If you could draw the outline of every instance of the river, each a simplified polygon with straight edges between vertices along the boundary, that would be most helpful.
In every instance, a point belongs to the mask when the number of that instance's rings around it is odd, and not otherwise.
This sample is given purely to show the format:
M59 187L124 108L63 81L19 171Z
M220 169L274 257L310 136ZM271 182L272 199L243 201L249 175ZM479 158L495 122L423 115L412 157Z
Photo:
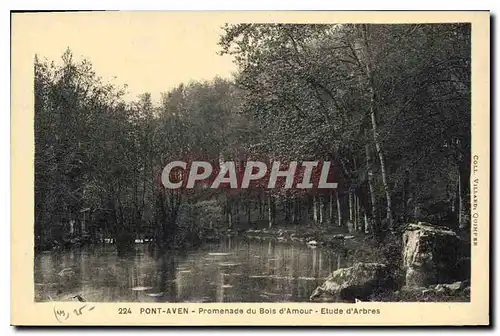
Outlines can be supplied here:
M135 252L127 257L118 257L115 246L111 244L95 245L67 251L42 252L34 258L35 301L72 301L77 294L92 302L273 302L308 301L311 293L333 270L344 266L340 256L327 249L313 248L298 242L280 242L272 240L226 238L217 243L208 243L190 251L180 252L161 252L149 244L136 244Z

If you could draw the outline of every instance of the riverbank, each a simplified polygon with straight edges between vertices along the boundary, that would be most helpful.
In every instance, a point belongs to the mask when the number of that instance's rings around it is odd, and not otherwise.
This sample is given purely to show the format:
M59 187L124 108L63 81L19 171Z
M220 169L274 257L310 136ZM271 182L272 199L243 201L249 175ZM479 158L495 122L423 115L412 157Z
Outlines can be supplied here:
M223 230L207 230L200 232L199 241L175 252L170 250L174 254L182 255L201 252L209 246L215 247L207 256L202 257L203 262L212 255L228 256L246 251L248 246L262 246L262 251L255 255L242 255L234 260L220 262L221 267L237 267L248 262L258 268L275 264L284 256L268 256L276 250L291 249L288 251L302 251L299 255L310 257L312 265L325 260L331 260L322 268L332 268L327 274L321 274L313 267L304 271L298 277L287 274L280 275L264 268L257 274L251 274L246 281L269 281L273 283L281 279L319 281L319 277L325 277L314 287L309 287L307 297L324 302L353 302L357 299L363 301L398 302L470 302L470 276L464 275L459 278L444 282L442 277L428 284L415 284L415 274L419 273L418 265L408 264L409 260L416 260L429 255L425 250L409 251L403 235L388 235L382 245L366 235L343 233L334 229L323 229L315 227L277 227L272 229ZM166 252L151 239L144 237L134 240L134 250L138 251L142 248L157 251L162 255L173 255ZM425 230L426 234L444 234L453 238L453 234L448 231L418 223L414 225L414 230ZM234 278L231 287L240 286L242 272L235 270L222 272L225 276ZM113 238L107 238L97 244L89 242L89 245L101 245L111 251L115 248ZM451 256L451 251L444 250L434 255L426 263L440 264L439 259L444 252ZM431 244L432 251L437 251L433 244L449 247L452 241L441 239ZM69 241L64 249L71 253L72 247L78 246L79 252L82 241ZM175 278L193 271L182 266ZM267 301L280 294L267 290ZM446 265L445 273L450 273L457 265ZM204 268L212 264L212 260L207 263L197 266ZM421 253L421 256L407 257L412 253ZM263 264L255 263L255 258L262 260ZM336 292L335 288L342 288L342 293ZM384 284L387 279L391 280L388 286ZM405 231L406 234L419 231ZM471 260L465 260L469 265Z
M240 237L252 239L269 239L284 242L292 241L305 243L311 246L337 246L341 241L365 237L361 234L352 234L344 233L339 229L335 228L331 229L327 229L308 226L282 227L279 226L271 229L215 229L201 228L196 235L185 237L179 236L176 242L176 247L191 246L195 246L201 243L215 241L227 237ZM47 240L35 239L35 246L38 251L46 251L81 247L86 245L103 243L108 244L116 244L116 238L111 236L99 238L93 238L89 235L83 234ZM153 237L150 237L142 235L133 240L133 244L154 243L159 241Z

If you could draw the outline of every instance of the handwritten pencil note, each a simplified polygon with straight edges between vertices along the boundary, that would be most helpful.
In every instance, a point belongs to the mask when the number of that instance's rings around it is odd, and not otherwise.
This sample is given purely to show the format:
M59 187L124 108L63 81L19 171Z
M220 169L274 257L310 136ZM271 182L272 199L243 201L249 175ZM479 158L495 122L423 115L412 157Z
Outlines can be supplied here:
M63 309L58 309L54 304L53 312L54 310L54 315L58 322L63 323L70 320L72 318L80 316L85 314L93 310L94 310L95 306L87 304L85 304L77 308L76 308L71 311L67 311Z

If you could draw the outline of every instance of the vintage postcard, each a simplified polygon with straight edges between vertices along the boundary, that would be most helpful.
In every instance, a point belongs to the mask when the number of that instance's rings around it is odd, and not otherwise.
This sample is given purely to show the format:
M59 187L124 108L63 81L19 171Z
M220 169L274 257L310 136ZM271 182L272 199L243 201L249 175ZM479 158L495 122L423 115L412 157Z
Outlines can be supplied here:
M489 325L490 15L488 11L266 12L90 12L12 12L12 215L11 324L16 325L232 326Z

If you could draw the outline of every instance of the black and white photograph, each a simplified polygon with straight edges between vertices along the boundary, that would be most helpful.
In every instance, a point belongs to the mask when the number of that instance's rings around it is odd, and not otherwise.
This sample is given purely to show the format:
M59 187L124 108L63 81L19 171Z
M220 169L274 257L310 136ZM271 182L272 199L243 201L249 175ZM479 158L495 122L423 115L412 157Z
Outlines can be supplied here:
M85 310L103 303L197 303L196 313L215 314L231 313L205 303L302 303L306 305L334 303L471 303L471 287L482 286L472 274L471 250L487 241L478 240L477 187L474 171L481 160L473 151L472 24L466 21L381 23L371 22L305 22L214 20L212 13L153 12L149 13L49 13L17 13L31 18L33 25L44 29L31 43L39 47L32 56L34 156L34 209L24 208L25 212L33 211L33 298L34 303L84 303ZM488 192L489 186L483 183L481 192Z

